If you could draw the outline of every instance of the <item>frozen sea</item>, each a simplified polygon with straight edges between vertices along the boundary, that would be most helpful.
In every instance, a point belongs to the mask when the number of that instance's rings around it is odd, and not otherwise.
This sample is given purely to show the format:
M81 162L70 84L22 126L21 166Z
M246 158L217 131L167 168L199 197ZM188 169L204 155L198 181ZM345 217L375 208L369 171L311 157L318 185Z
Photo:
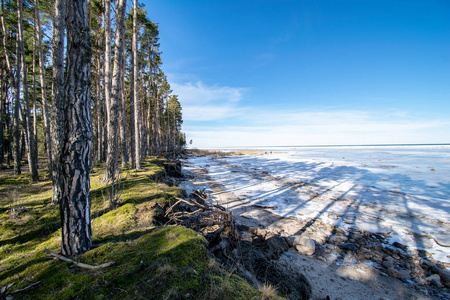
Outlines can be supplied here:
M324 221L345 230L359 229L374 232L386 232L392 234L391 242L397 241L409 246L410 250L424 249L431 253L436 260L450 263L450 145L410 145L406 146L337 146L315 147L267 147L249 149L265 151L265 155L250 155L215 157L191 157L188 161L188 168L206 168L211 178L222 186L226 191L249 201L254 205L262 206L283 217L293 217L308 221L320 218ZM245 149L226 149L231 151Z

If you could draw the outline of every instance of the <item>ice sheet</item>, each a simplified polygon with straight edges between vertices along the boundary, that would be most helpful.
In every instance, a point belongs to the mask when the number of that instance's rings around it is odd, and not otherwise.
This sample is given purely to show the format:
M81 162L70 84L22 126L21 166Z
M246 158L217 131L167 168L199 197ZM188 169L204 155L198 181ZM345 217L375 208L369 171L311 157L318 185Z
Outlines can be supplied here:
M408 245L412 249L424 249L431 253L435 259L450 263L450 145L428 146L346 147L265 148L266 155L253 155L218 157L194 157L189 159L190 166L207 168L211 178L223 186L225 190L249 201L253 204L270 208L275 213L286 217L291 216L305 220L319 219L348 230L354 227L373 232L391 232L392 241L398 241Z

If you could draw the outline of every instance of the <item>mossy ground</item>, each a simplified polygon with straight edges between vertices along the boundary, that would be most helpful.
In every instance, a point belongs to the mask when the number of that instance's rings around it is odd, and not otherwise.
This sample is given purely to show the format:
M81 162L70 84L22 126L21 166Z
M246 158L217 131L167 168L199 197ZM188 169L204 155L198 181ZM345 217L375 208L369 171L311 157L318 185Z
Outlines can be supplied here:
M192 230L178 226L154 226L155 205L164 206L170 203L173 196L179 196L180 189L153 181L157 174L164 172L159 159L147 159L143 165L143 170L139 172L122 169L119 192L119 199L114 209L110 208L109 196L112 186L102 183L103 169L95 168L91 178L93 249L74 259L89 264L95 265L115 261L113 266L98 270L86 270L50 257L44 252L46 248L55 252L60 252L60 223L58 206L51 206L51 182L47 180L32 184L29 173L19 176L0 175L0 288L15 283L8 289L10 293L40 281L40 285L28 291L14 294L12 299L257 299L264 298L263 294L250 286L241 278L224 270L207 252L204 238ZM49 177L44 170L40 170L41 178Z

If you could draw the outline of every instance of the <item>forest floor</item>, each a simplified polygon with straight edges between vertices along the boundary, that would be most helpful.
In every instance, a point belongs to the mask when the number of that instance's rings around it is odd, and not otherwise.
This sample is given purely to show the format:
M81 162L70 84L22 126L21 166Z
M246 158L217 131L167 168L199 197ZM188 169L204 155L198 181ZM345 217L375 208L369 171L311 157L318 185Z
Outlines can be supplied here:
M243 279L220 265L208 251L206 239L195 231L182 226L166 226L164 218L165 211L182 192L178 187L165 183L164 159L145 159L142 171L138 172L121 169L120 178L115 187L115 204L112 208L110 202L112 186L102 182L103 168L95 167L91 176L91 184L93 249L73 259L78 262L95 266L113 261L110 267L91 270L79 267L69 262L65 262L48 255L45 250L60 253L61 233L58 206L51 204L51 183L45 169L39 169L41 181L32 184L28 172L16 177L6 170L0 172L0 299L265 299L277 296L270 288L255 289Z
M277 235L290 239L297 234L299 228L308 228L302 235L310 237L316 241L313 253L306 253L309 249L303 245L295 245L276 258L276 263L287 268L301 272L307 279L311 287L313 299L447 299L449 293L445 287L438 287L426 283L425 275L435 270L445 270L445 266L439 268L427 258L411 257L411 262L416 260L423 274L424 284L420 286L402 278L395 278L394 267L388 268L390 263L394 266L402 262L403 251L389 245L384 237L367 233L361 233L359 238L346 236L344 231L319 221L306 225L296 218L288 218L275 214L261 205L254 205L247 199L235 195L226 191L222 185L214 180L208 173L208 168L190 165L186 170L187 180L180 185L187 190L204 190L209 196L209 200L214 203L220 203L231 211L237 223L250 229L251 233L257 231L260 235ZM383 264L379 266L371 260L371 256L361 254L356 248L361 244L368 248L370 244L382 245L379 251L372 251L375 255L379 255ZM336 242L326 239L324 243L319 243L318 232L330 230L335 236L346 240ZM195 155L216 157L226 155L231 155L237 153L221 153L216 150L191 152ZM230 175L239 178L240 172L235 172ZM346 244L349 248L353 245L354 249L345 249ZM345 242L352 239L351 243Z

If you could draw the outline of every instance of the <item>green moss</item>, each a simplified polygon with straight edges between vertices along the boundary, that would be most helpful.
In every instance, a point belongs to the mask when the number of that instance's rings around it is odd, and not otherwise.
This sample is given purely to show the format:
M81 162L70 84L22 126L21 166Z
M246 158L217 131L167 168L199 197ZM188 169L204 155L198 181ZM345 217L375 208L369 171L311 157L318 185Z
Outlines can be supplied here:
M0 175L0 287L15 283L10 289L11 291L23 288L40 280L40 285L14 297L26 299L179 299L187 298L196 299L244 299L261 298L261 293L250 286L241 278L225 271L209 255L205 247L206 241L202 236L191 230L180 226L165 226L155 227L155 205L166 206L172 201L174 196L180 196L180 189L153 181L163 170L163 159L144 160L142 171L138 172L121 169L120 179L116 185L118 199L116 208L111 210L109 202L111 185L102 182L103 168L96 167L91 175L91 208L94 248L83 255L73 259L93 265L114 261L113 265L107 268L96 270L86 270L47 256L44 249L59 252L61 238L58 207L49 205L51 201L51 183L47 181L31 183L29 174L18 176ZM12 217L11 209L17 209L18 213Z
M100 237L111 235L117 235L125 233L129 229L136 225L134 216L136 212L135 206L131 204L126 204L116 209L106 213L101 216L94 219L92 223L92 229L95 236Z

